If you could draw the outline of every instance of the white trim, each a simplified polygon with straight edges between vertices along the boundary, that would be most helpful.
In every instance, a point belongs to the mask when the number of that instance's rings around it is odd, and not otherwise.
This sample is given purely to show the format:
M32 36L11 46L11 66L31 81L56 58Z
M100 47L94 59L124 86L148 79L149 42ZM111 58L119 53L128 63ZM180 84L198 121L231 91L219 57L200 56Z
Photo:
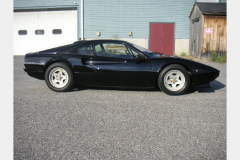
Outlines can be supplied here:
M84 27L83 22L84 24L84 16L83 15L84 13L83 0L81 0L81 40L84 40Z

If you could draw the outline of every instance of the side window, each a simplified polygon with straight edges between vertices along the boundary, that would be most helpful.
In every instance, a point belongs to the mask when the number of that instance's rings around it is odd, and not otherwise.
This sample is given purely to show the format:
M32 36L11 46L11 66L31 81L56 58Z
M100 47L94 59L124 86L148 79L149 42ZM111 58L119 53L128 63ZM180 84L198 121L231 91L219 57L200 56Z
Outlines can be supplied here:
M77 54L82 55L93 55L93 49L91 44L84 46L78 48L77 50Z
M118 43L114 43L108 42L110 43L104 43L96 45L95 48L97 56L116 57L114 58L125 58L130 59L132 58L128 50L124 44Z
M82 46L78 48L75 48L69 51L69 53L77 54L82 55L93 55L93 49L91 44L87 44L89 45Z
M129 51L135 56L139 55L137 54L139 53L135 50L131 48L129 48Z
M128 48L130 52L133 56L133 58L137 58L135 57L139 55L138 51L130 47L128 47Z
M105 53L103 50L102 45L100 44L95 44L95 51L98 56L100 55L104 55Z

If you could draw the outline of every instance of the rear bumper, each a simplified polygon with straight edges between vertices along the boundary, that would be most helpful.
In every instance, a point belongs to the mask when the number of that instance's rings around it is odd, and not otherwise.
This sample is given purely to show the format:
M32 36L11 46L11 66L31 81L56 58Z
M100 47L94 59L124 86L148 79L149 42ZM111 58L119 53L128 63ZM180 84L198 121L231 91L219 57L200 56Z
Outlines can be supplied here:
M42 70L31 70L24 67L23 69L29 76L39 79L43 80L44 79L44 75Z

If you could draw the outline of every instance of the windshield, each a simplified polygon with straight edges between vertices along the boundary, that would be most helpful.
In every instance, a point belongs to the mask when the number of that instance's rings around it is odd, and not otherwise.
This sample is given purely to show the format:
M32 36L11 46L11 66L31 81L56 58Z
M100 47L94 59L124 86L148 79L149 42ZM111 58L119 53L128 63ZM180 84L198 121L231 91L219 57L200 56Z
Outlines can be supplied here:
M139 50L145 54L153 58L160 57L160 54L159 54L155 52L153 52L147 49L137 45L130 43L131 45Z
M138 49L139 50L143 52L148 51L146 52L151 52L151 51L145 48L139 46L131 43L131 45Z

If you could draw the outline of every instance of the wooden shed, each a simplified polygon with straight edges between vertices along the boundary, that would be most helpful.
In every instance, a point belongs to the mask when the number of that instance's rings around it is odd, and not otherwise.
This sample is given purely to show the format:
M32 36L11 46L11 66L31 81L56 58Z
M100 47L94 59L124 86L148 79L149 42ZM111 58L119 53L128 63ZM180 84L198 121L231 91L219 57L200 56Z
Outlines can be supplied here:
M227 24L226 7L226 3L211 3L195 2L189 17L190 23L189 47L189 53L191 56L200 57L198 58L205 59L212 55L211 54L215 52L220 56L226 55L227 49Z

